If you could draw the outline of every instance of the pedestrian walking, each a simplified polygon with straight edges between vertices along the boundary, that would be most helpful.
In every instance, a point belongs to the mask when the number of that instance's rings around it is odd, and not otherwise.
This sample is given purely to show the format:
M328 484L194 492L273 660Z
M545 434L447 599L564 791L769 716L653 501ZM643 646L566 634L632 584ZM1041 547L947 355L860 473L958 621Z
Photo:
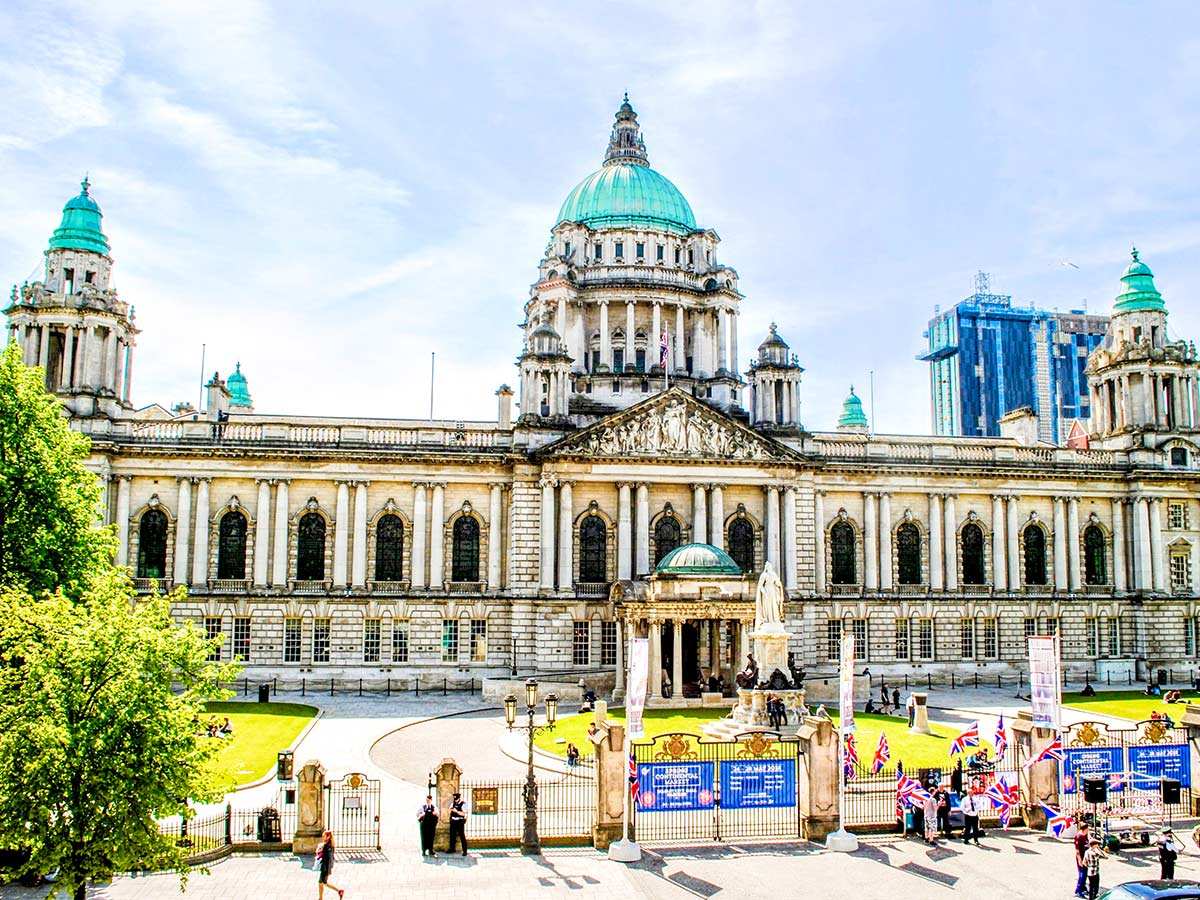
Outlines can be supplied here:
M322 841L316 850L315 863L318 870L318 878L319 900L323 900L326 887L337 892L339 899L344 896L344 890L337 887L328 881L334 865L335 847L333 835L329 829L323 832Z
M426 797L425 803L420 807L417 818L419 822L422 856L435 857L434 840L436 828L439 817L438 811L431 794Z
M960 802L960 807L964 814L964 821L963 840L964 844L969 843L972 839L978 847L980 833L979 818L984 809L984 803L982 795L973 788L970 792L966 794Z
M461 840L462 850L462 856L468 856L468 848L465 830L467 815L465 808L465 802L461 799L461 794L456 792L453 796L449 814L450 818L449 833L449 853L454 854L457 842Z
M914 694L910 692L905 704L908 720L908 726L912 728L915 721L916 702Z
M935 796L937 801L936 806L937 827L940 834L948 839L953 838L952 829L950 824L951 796L947 786L944 782L937 789Z
M1087 867L1084 858L1090 845L1089 823L1081 820L1078 825L1077 833L1074 839L1075 860L1077 868L1077 881L1075 891L1075 896L1081 898L1086 897L1087 877Z
M578 765L579 752L578 748L572 743L568 743L566 755L567 763L568 767L574 767Z
M1087 872L1087 900L1096 900L1099 891L1100 875L1100 860L1109 856L1102 848L1099 840L1093 837L1090 841L1089 848L1084 856L1084 862Z
M1160 862L1160 879L1174 879L1175 864L1178 854L1184 850L1183 843L1177 840L1169 826L1163 826L1162 831L1157 843Z

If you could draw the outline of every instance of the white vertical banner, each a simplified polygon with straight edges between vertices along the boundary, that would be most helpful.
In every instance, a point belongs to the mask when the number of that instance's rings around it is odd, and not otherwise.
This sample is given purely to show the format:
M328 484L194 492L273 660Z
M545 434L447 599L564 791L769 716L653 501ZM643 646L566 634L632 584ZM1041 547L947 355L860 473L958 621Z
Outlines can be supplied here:
M841 640L840 655L840 696L839 713L840 727L844 740L844 735L854 733L856 727L854 719L854 681L855 659L855 636L851 633L843 633Z
M626 735L630 740L644 737L643 722L643 712L646 700L648 675L648 658L649 642L647 638L634 638L630 641L629 664L625 710L626 714Z
M1032 719L1033 726L1058 731L1061 696L1061 668L1059 638L1055 636L1032 636L1028 638Z

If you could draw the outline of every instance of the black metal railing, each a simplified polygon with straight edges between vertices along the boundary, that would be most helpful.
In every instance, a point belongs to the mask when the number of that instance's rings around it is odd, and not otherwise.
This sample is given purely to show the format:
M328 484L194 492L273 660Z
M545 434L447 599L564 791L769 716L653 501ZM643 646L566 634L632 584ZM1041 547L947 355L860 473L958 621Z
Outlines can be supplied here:
M470 814L467 823L468 840L478 839L499 843L519 844L522 838L525 814L524 779L475 779L460 781L460 789ZM583 773L568 773L564 778L552 779L538 778L538 834L540 839L590 838L595 819L596 787L594 779Z

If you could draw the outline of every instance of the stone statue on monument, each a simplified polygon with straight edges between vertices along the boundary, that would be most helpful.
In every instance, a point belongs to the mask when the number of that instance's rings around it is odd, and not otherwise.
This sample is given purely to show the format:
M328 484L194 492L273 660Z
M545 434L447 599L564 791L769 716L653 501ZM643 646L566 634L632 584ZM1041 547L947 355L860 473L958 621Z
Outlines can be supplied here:
M772 563L768 560L765 564L757 585L756 606L755 633L783 632L784 590L782 583Z

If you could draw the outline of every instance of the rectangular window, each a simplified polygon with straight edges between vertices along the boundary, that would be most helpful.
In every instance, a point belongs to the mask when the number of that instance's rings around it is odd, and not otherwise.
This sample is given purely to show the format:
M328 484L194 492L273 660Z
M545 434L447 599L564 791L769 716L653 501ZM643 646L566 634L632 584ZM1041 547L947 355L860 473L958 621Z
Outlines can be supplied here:
M839 660L840 656L840 642L842 634L842 620L838 619L827 619L827 659L833 661Z
M855 642L855 654L856 660L866 660L868 651L867 630L867 619L863 618L856 618L851 620L851 632L854 636Z
M1048 636L1056 636L1059 632L1059 620L1055 617L1047 617L1045 620L1045 625L1044 634Z
M471 619L471 661L483 663L487 662L487 619Z
M331 620L327 618L318 618L313 620L312 649L312 659L314 663L328 663L330 658L330 632Z
M393 621L392 634L392 663L407 663L409 659L409 621L405 619Z
M975 623L973 619L962 619L960 622L960 641L961 657L964 659L974 659L976 654L975 641Z
M1171 449L1170 454L1170 462L1173 467L1186 467L1188 464L1188 449L1176 447Z
M644 259L645 251L645 244L642 242L636 242L636 256L639 261Z
M934 657L934 643L933 620L929 618L923 618L918 620L917 634L918 654L920 659L925 660L932 660Z
M664 246L658 243L656 251L656 258L658 262L664 261Z
M910 653L910 636L909 619L895 619L895 656L897 660L905 660L909 659Z
M251 619L247 617L235 617L233 624L233 657L249 662L251 649Z
M1028 638L1037 635L1037 625L1036 618L1032 617L1024 617L1023 622L1023 632L1025 640L1023 650L1024 654L1028 657L1029 649Z
M1107 649L1109 658L1115 658L1120 656L1121 650L1119 618L1110 616L1107 620Z
M459 623L457 619L442 619L442 645L441 662L457 662L459 651Z
M597 262L602 260L602 243L597 241L594 245L594 258Z
M983 656L987 659L994 659L998 658L998 631L997 620L994 618L984 618L983 623Z
M1099 622L1097 618L1093 617L1089 617L1085 619L1085 624L1087 643L1087 656L1096 658L1099 654Z
M1173 501L1168 503L1168 528L1174 530L1186 530L1188 526L1187 508L1186 503Z
M1193 618L1186 618L1184 622L1185 628L1185 656L1191 657L1195 655L1196 620Z
M615 257L618 261L623 259L623 241L615 241Z
M204 621L206 636L210 641L222 637L222 621L220 617L206 617ZM221 658L221 647L219 644L215 649L211 651L208 657L208 661L219 661Z
M590 664L590 644L591 640L590 621L574 621L573 633L572 652L573 665L580 666L586 666Z
M613 621L601 621L601 666L615 666L617 661L617 623Z
M681 260L681 249L678 247L674 247L674 261L675 265L679 265Z
M299 663L301 658L301 618L286 618L285 622L284 643L284 653L283 662L288 663Z
M381 621L377 619L366 619L364 625L363 660L368 663L379 663L381 656Z
M687 261L689 266L694 265L695 259L695 254L693 249L688 249L687 256Z
M570 257L571 253L571 246L572 246L570 241L566 241L564 244L563 256Z
M613 373L620 373L624 371L624 364L625 354L623 348L615 348L613 351Z
M1191 568L1190 553L1172 553L1170 559L1170 577L1172 591L1187 591L1191 585Z
M75 277L74 270L71 268L64 268L64 294L71 295L75 292L73 291Z
M639 348L635 350L635 367L638 372L646 372L646 350L643 348Z

